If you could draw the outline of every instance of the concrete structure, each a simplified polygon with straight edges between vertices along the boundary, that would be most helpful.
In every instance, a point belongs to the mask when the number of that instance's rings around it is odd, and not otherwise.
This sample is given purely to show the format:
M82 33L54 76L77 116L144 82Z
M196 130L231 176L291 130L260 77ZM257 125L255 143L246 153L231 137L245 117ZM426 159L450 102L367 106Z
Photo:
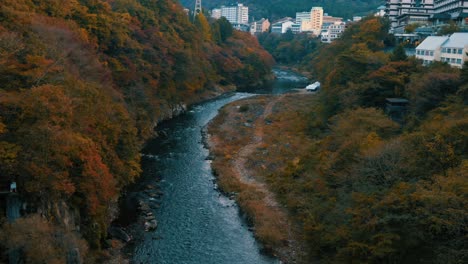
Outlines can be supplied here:
M448 14L452 16L452 18L456 18L463 14L467 15L468 13L468 0L434 0L434 5L435 13L441 13Z
M420 44L416 49L416 57L423 60L423 64L427 65L435 61L439 61L446 62L453 67L462 68L465 61L468 61L468 33L455 33L448 37L429 37Z
M321 7L313 7L310 12L297 12L296 15L295 26L292 27L294 33L307 32L312 32L316 35L320 34L323 21L323 15L324 17L323 8Z
M211 17L215 19L217 19L221 18L221 9L217 8L216 9L212 9L211 13Z
M291 28L294 23L292 18L288 17L287 17L285 18L284 18L274 22L272 25L271 33L283 34L286 33L288 29L292 29Z
M302 25L304 24L300 24L294 23L293 25L292 23L290 30L295 34L301 33L302 31Z
M386 7L384 6L380 6L376 9L378 10L374 15L378 17L384 17L386 13Z
M266 19L262 18L262 19L258 21L254 21L250 26L250 31L252 35L258 34L259 33L266 32L268 31L270 27L270 23L268 19Z
M413 23L428 24L429 17L434 11L434 0L387 0L386 4L386 8L385 12L391 23L391 31L398 33L404 33L404 27L409 24Z
M452 67L462 68L465 61L468 61L468 33L455 33L450 36L450 38L442 45L441 56L440 61L449 63Z
M221 16L225 17L231 24L248 24L249 12L248 7L247 7L242 4L233 4L235 5L222 6L221 9Z
M320 35L320 38L322 42L326 43L330 43L334 41L335 39L340 38L343 32L345 31L346 27L346 23L342 22L336 22L332 24L330 24L327 26L322 26L322 31Z
M343 18L339 17L336 17L325 15L324 14L323 19L322 26L328 24L328 25L333 24L337 22L341 23L342 21L343 23Z
M448 16L451 20L455 22L461 27L468 27L468 0L434 0L434 13L439 14L444 14Z
M446 36L428 36L422 43L416 47L416 58L420 59L422 60L424 65L428 65L434 62L435 61L440 61L441 49L442 44L446 42L449 38Z
M313 7L311 11L311 30L314 34L318 36L320 34L323 21L323 8L321 7Z

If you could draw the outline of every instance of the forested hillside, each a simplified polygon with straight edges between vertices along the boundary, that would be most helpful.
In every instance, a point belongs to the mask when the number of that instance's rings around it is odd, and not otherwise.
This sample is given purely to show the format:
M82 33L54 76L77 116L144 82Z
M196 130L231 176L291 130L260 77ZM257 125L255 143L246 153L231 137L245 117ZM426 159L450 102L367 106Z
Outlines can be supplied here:
M304 59L302 68L312 73L323 85L317 94L293 94L269 101L279 101L272 106L265 106L265 97L237 103L239 111L222 111L211 130L220 146L213 150L223 153L212 163L220 172L236 170L235 159L232 149L252 149L244 165L259 183L265 182L288 211L299 240L304 247L301 251L308 255L300 262L308 263L467 263L468 156L468 64L460 70L438 62L426 67L413 57L407 57L401 46L392 53L385 53L388 30L386 20L370 16L361 22L350 26L341 39L318 48ZM220 178L227 191L240 192L238 199L256 226L257 236L271 247L295 246L287 239L287 228L273 228L279 223L272 221L275 210L264 204L265 192L257 185L239 190L232 176L223 173ZM393 112L386 108L386 98L404 98L409 101L408 108ZM262 141L252 146L244 146L260 138L258 130ZM244 122L252 122L254 129L243 126Z
M182 106L218 94L235 86L246 89L251 84L258 84L270 74L272 59L249 34L235 32L225 19L210 24L202 15L192 23L178 2L170 0L2 0L0 4L0 181L3 192L11 181L17 181L19 197L28 205L21 210L26 216L38 213L43 217L27 217L12 224L3 224L0 252L21 247L26 263L64 263L64 258L70 250L78 248L86 263L97 262L95 253L104 246L107 238L107 226L115 215L114 205L122 189L137 178L140 172L140 148L145 139L151 136L158 121L169 117ZM93 254L86 255L88 245ZM81 240L82 235L88 243Z
M296 12L309 11L314 6L320 6L324 8L325 12L331 15L346 18L351 18L356 15L366 15L370 13L375 13L378 6L385 4L385 1L379 0L268 0L246 0L242 1L224 0L202 0L202 6L207 9L211 9L223 5L230 3L241 3L249 7L249 16L259 20L263 17L273 20L286 16L295 17ZM193 10L195 0L180 0L183 5Z
M305 238L309 243L309 249L313 256L334 262L349 261L372 263L465 263L468 259L466 248L468 178L467 159L468 140L467 99L468 69L466 65L461 71L439 62L425 68L413 57L406 57L399 46L392 54L383 53L384 43L388 31L385 21L371 17L349 28L341 39L318 50L309 64L324 87L319 97L320 102L310 113L306 131L313 139L308 152L295 164L289 163L283 173L274 173L269 177L275 189L303 226ZM410 104L402 120L385 114L385 98L407 98Z

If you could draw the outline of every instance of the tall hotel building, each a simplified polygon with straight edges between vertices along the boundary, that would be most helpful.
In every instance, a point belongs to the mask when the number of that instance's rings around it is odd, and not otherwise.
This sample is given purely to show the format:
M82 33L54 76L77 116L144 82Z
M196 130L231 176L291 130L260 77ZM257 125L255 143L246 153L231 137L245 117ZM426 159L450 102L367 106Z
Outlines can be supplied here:
M234 4L236 5L222 6L221 9L221 16L225 17L230 23L235 24L248 24L249 12L248 7L244 6L242 5L244 4Z
M435 13L442 13L450 15L453 19L460 18L467 18L468 16L468 0L434 0Z
M310 12L297 12L296 15L296 25L300 25L300 32L312 32L316 35L320 34L323 21L323 8L321 7L313 7Z
M386 7L386 16L390 19L392 29L401 28L408 24L414 23L418 23L423 24L428 23L430 15L434 13L434 0L387 0Z

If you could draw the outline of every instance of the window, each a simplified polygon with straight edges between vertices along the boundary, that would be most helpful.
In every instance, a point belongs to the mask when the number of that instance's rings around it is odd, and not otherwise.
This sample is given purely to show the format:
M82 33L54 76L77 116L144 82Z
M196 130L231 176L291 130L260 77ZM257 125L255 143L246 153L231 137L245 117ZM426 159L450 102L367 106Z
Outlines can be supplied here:
M429 55L429 51L426 50L425 53L426 57L427 56Z
M449 48L447 48L447 53L451 53L451 49Z
M458 54L463 54L463 49L458 49Z
M457 64L462 64L462 60L461 59L457 59L457 63L456 61Z
M416 54L419 55L420 55L420 50L416 50Z
M456 59L455 58L451 58L451 63L455 63L456 61Z
M434 56L434 51L430 51L430 56Z
M446 53L447 51L446 47L445 49L444 47L442 50L442 53Z

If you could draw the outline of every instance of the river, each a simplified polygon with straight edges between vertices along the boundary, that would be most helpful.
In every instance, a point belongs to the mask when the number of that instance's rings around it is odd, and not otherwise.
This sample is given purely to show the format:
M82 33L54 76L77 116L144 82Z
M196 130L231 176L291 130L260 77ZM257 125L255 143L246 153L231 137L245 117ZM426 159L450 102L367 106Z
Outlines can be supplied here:
M143 152L142 164L144 172L137 189L133 191L133 200L137 199L139 204L144 203L148 211L156 217L159 226L152 232L141 232L141 239L137 241L132 255L134 263L201 264L244 264L281 263L276 259L261 253L261 246L257 243L241 215L235 202L217 191L215 180L208 157L210 152L203 146L202 131L209 121L216 116L219 109L225 104L254 95L246 93L234 93L194 106L184 114L159 126L158 130L162 136L149 142ZM304 80L287 72L276 70L277 81L262 93L281 93L296 87L292 84ZM142 229L141 224L132 227Z

